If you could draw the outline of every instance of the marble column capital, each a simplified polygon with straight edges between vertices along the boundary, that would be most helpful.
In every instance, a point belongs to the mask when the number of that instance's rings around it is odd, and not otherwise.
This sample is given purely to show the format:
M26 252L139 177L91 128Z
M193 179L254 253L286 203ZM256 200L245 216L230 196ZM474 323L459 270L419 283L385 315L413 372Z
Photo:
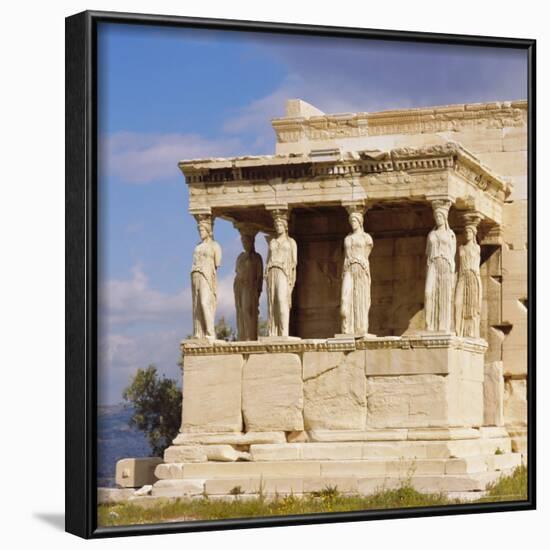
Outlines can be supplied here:
M360 199L350 200L342 200L341 205L347 210L348 214L359 213L363 214L367 211L368 207L368 201L364 198Z
M462 211L462 217L464 221L464 226L473 226L477 228L479 224L483 218L483 215L479 211L473 210Z

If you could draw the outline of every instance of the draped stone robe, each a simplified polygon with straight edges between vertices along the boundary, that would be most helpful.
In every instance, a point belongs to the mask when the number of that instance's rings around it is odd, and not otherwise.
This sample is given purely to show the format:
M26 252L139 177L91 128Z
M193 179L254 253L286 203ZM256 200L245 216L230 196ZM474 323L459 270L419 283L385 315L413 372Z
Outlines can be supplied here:
M217 242L209 239L198 244L194 249L191 273L192 304L193 326L193 336L196 338L215 337L214 321L217 298L217 290L216 271L221 262L221 248Z
M371 280L369 262L369 256L373 246L372 238L365 232L349 234L344 240L345 256L343 270L341 300L342 333L347 334L368 334L368 319L371 302Z
M432 230L428 235L426 248L427 266L427 272L425 290L425 313L427 330L449 332L452 324L452 309L455 267L456 239L454 232L446 228Z
M268 256L266 270L268 317L268 328L270 336L289 336L289 321L293 290L296 276L297 254L297 246L295 241L287 235L269 239Z
M480 272L480 247L475 241L471 241L459 247L459 266L458 279L455 296L455 324L457 336L461 336L479 338L480 334L480 321L482 298L482 286Z
M236 263L236 273L234 281L234 292L236 311L238 340L257 340L258 334L258 322L259 298L262 290L263 276L263 264L261 255L254 251L249 252L242 252L238 257Z

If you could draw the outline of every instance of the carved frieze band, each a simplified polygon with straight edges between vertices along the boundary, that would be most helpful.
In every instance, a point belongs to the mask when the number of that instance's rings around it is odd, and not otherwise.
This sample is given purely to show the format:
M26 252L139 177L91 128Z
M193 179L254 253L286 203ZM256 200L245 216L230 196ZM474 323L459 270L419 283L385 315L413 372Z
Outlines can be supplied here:
M279 143L291 143L307 139L312 141L346 137L375 136L394 134L431 133L446 131L457 131L473 128L494 129L525 126L527 122L527 101L501 102L479 104L462 104L422 109L389 111L374 113L362 113L343 115L328 115L305 118L283 118L273 120L272 124Z
M222 343L216 342L200 344L183 341L180 346L184 355L213 355L236 354L281 353L300 353L312 351L333 351L348 352L357 350L431 348L441 348L458 349L480 354L484 354L488 346L484 340L478 339L459 338L452 335L431 335L427 336L382 337L355 340L349 339L305 340L284 342L230 342Z
M349 179L353 183L355 177L389 174L406 177L417 174L437 173L450 169L481 190L504 200L511 192L511 186L499 178L486 167L480 165L476 158L461 146L453 142L442 145L400 148L388 152L378 151L355 151L334 156L321 162L308 155L299 155L291 158L265 157L263 165L258 162L262 159L253 159L250 166L240 165L236 171L226 164L242 164L247 162L246 158L226 159L226 162L214 161L192 161L180 163L180 168L184 173L192 195L217 193L241 192L241 185L245 191L261 191L264 185L276 182L293 184L296 182L315 187L322 187L322 180L333 179L337 181Z

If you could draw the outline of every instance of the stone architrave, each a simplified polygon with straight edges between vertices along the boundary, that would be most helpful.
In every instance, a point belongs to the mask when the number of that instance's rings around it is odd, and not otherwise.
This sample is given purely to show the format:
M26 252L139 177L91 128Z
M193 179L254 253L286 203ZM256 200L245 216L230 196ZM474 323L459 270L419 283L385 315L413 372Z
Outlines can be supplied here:
M213 223L211 214L195 214L201 241L194 249L191 275L193 330L193 337L200 339L208 338L213 340L215 336L214 322L217 297L216 285L217 286L216 272L221 263L221 247L213 238Z
M289 321L292 302L292 293L296 278L297 256L297 245L294 239L288 236L288 229L287 212L283 210L272 210L274 222L275 236L268 236L268 253L265 277L267 284L268 328L269 336L282 337L289 337Z
M426 327L427 331L447 332L451 331L455 268L456 238L448 223L448 214L450 206L450 200L433 200L432 205L436 227L428 234L426 247L427 269L425 288L425 309Z
M455 294L455 325L457 336L480 338L480 322L482 302L482 287L480 271L480 247L476 240L477 226L480 220L479 216L466 214L465 238L467 242L459 247L459 258L458 279Z
M261 294L263 281L263 264L261 255L256 252L254 246L256 231L245 226L238 225L244 250L238 257L235 265L234 293L236 313L238 340L257 340L258 336L259 299Z
M344 244L344 251L345 255L342 279L340 312L342 321L341 329L343 334L349 334L364 335L368 334L368 320L371 301L371 279L369 263L369 256L373 247L373 241L370 235L364 231L364 203L347 206L352 232L345 237Z

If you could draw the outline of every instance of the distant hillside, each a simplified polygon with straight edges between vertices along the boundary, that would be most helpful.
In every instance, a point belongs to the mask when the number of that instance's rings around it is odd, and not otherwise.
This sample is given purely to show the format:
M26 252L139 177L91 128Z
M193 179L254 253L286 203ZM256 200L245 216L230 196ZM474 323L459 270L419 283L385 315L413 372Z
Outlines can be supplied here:
M98 474L97 483L98 487L115 487L115 466L117 461L123 458L133 458L151 456L151 451L149 445L143 433L129 427L129 420L133 412L132 408L119 405L98 407Z

